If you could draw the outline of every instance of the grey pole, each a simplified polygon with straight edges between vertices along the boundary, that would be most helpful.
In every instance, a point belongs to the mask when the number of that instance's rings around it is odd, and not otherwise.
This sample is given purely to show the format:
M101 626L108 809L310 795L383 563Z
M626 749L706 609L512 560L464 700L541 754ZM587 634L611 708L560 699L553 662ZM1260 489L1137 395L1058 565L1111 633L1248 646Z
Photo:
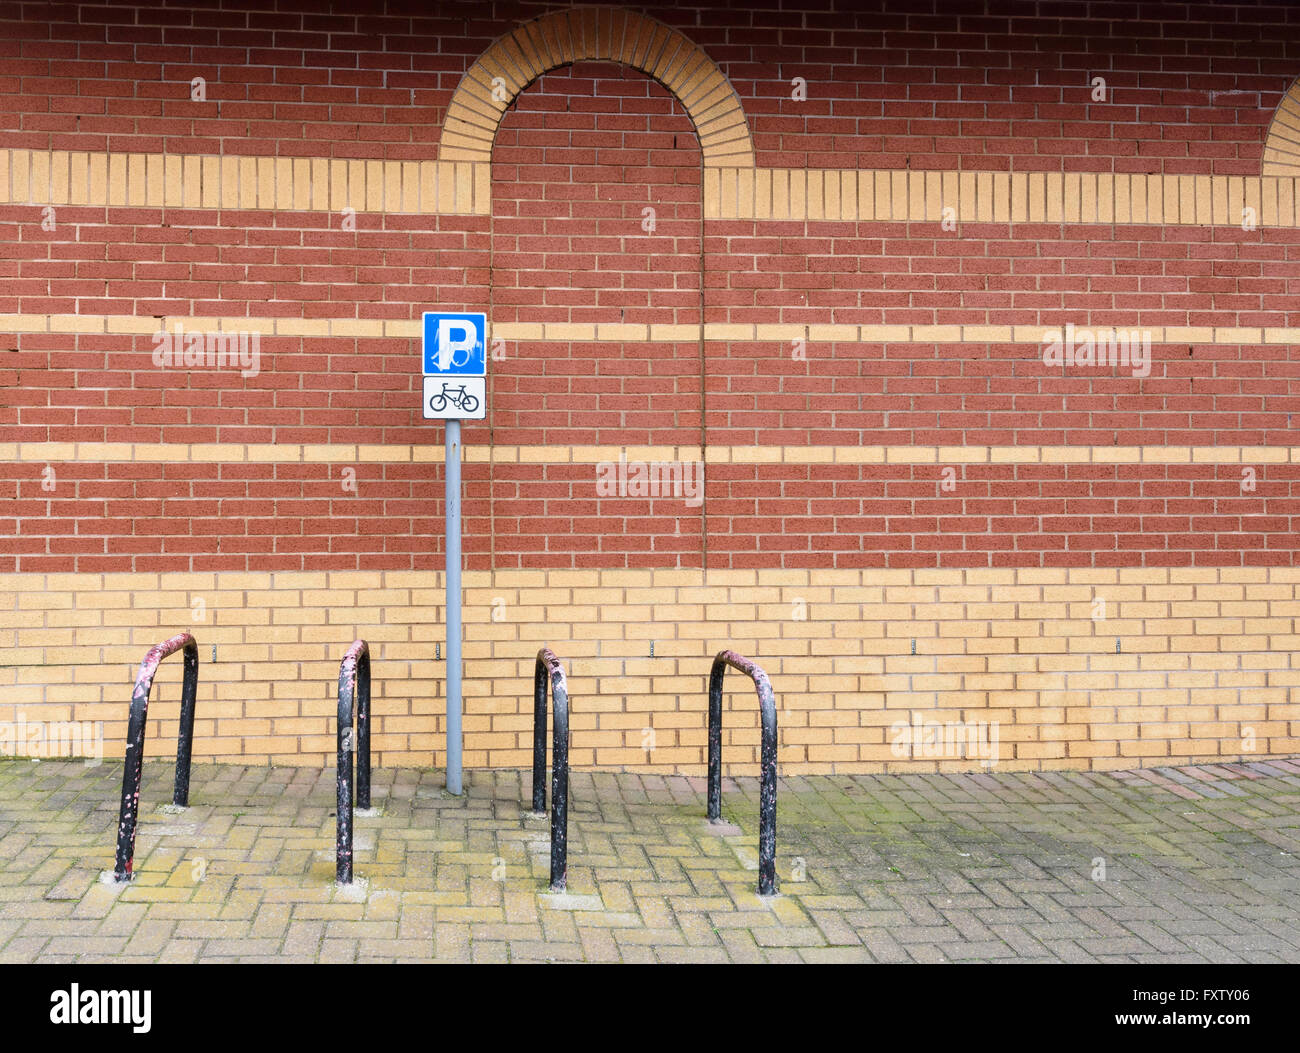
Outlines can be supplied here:
M446 790L457 796L462 793L462 720L461 527L460 507L461 485L461 426L459 420L447 420L445 437L446 599L447 668L446 687Z

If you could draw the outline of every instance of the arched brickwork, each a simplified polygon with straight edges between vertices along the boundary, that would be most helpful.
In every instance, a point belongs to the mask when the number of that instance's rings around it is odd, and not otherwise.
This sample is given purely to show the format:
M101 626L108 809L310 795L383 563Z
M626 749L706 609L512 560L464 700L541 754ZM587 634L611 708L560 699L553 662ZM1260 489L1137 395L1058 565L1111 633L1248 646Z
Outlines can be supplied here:
M544 72L580 60L608 60L631 66L660 82L680 100L697 130L705 167L753 167L753 145L743 109L733 87L712 60L681 33L639 13L613 8L586 7L542 16L524 24L497 40L470 68L454 92L442 126L440 159L489 163L494 138L504 112L522 89Z
M1262 176L1300 177L1300 78L1296 79L1281 101L1270 125L1264 148Z

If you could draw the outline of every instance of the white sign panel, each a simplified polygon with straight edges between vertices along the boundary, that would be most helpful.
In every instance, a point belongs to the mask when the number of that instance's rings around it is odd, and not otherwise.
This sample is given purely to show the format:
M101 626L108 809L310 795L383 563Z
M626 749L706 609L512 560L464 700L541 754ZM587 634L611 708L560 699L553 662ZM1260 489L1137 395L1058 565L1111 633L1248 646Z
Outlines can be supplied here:
M423 381L423 414L425 419L482 420L486 414L486 381L484 377L458 377L424 376Z

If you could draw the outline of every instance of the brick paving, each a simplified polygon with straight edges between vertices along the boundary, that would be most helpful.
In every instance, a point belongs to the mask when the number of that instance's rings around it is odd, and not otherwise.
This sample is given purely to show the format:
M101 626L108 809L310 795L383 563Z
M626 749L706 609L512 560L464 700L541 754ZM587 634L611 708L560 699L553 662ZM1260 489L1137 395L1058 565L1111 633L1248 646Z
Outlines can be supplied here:
M782 894L766 900L756 896L757 780L726 781L723 829L705 822L703 779L578 771L572 775L568 893L548 893L548 825L527 812L529 772L469 771L463 799L445 795L440 771L375 770L373 801L379 814L357 818L355 886L334 884L333 771L201 764L194 768L189 809L169 810L171 763L146 763L134 882L119 887L100 880L112 861L121 765L0 760L0 962L376 961L871 962L1011 961L1300 962L1300 762L1288 760L1123 772L799 777L779 782L777 870Z

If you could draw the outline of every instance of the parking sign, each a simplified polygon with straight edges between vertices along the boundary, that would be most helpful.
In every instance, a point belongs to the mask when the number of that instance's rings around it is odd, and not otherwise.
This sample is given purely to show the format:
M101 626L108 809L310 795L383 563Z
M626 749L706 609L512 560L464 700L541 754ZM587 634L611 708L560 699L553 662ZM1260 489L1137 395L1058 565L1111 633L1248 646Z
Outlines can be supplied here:
M486 415L486 316L482 313L459 313L427 312L423 315L423 415L425 419L484 419Z

